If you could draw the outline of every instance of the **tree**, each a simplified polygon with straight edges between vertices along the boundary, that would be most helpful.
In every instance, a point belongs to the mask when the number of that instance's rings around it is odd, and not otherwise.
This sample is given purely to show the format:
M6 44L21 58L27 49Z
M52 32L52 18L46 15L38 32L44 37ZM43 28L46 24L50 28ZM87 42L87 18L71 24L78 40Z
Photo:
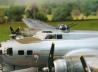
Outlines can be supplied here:
M47 21L47 18L43 11L38 11L40 12L37 12L36 18L43 21Z
M6 10L5 13L5 17L6 15L9 19L10 20L17 21L21 21L22 17L22 16L24 13L24 7L20 6L12 6Z
M38 5L36 4L32 3L34 4L30 4L32 5L26 7L25 12L25 13L27 16L27 17L35 19L37 19L45 21L47 20L46 13L45 11L47 10L43 10L47 8L45 8L36 6Z
M84 15L88 16L95 12L96 12L98 5L98 0L85 0L82 2L81 0L80 8L81 12L85 14Z
M38 10L38 5L37 7L36 3L35 3L31 4L31 5L26 7L25 9L25 13L27 16L28 17L36 19L36 17Z
M54 20L59 21L60 20L61 21L68 20L70 17L70 15L72 8L70 5L71 4L62 4L64 5L60 5L56 8L55 8L53 12Z

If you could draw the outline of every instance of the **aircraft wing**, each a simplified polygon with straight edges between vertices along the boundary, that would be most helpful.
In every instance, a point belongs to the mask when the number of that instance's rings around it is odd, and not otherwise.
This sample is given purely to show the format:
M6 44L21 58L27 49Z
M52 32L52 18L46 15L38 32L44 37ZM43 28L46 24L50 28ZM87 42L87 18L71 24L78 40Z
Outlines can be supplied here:
M50 25L39 20L34 20L29 18L25 18L24 20L23 18L23 22L31 29L36 29L41 30L45 29L43 30L48 29L55 29L55 27L51 26Z
M32 68L28 68L19 70L11 71L12 72L37 72L37 68L36 68L30 67Z
M82 61L80 57L74 57L76 58L72 57L71 57L67 59L68 67L71 71L72 68L73 70L74 68L75 72L98 72L98 57L96 56L92 57L94 56L90 57L84 57L85 63L82 58ZM85 67L86 69L88 66L88 71L84 71ZM70 67L71 68L69 68L69 67ZM83 68L84 68L84 69L83 70Z
M92 68L94 72L98 72L98 57L89 57L84 59L86 60L86 61L88 65Z

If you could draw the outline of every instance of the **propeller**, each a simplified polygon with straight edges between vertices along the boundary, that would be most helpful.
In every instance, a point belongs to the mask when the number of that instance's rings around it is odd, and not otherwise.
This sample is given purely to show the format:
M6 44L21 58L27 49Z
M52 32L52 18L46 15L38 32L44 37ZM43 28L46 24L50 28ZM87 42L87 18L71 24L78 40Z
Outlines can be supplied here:
M0 65L0 70L3 72L3 60L4 62L3 57L3 53L4 55L2 45L0 42L0 48L1 46L0 51L0 61L1 67Z
M16 35L20 35L21 34L20 31L20 27L19 27L15 30L10 26L11 35L13 39L15 39Z
M56 44L52 43L51 48L48 59L48 66L49 72L52 72L52 69L54 65L53 63L54 59L54 49L55 45Z
M70 28L71 28L77 25L78 24L67 24L69 25L65 24L67 25L63 24L59 26L55 29L60 29L58 27L62 26L62 29L60 30L70 30Z
M78 24L68 24L67 26L67 30L69 30L73 27L77 25Z
M89 66L87 64L83 56L80 57L80 58L84 71L85 72L91 72L91 70Z
M14 34L14 30L10 25L10 28L11 34Z
M0 47L2 47L1 43L0 42Z

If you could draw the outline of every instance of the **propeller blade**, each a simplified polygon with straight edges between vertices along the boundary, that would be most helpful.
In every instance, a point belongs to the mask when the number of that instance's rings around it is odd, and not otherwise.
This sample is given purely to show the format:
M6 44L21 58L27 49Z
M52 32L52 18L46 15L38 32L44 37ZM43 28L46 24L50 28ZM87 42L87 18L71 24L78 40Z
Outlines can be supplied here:
M0 47L2 47L1 43L0 42Z
M14 34L15 33L13 28L10 26L11 35L12 34Z
M15 32L15 34L20 34L20 27L18 27Z
M84 71L85 72L91 72L90 67L87 65L85 60L83 56L80 57L80 58Z
M52 67L55 65L53 64L54 58L53 60L54 54L54 48L55 46L53 42L51 48L49 55L48 62L48 64L49 72L52 72Z

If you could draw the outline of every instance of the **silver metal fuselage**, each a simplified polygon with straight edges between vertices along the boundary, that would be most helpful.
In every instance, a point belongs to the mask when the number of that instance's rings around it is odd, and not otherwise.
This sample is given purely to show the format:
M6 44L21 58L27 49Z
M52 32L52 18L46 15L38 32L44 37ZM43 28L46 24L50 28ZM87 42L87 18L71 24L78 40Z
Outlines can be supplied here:
M50 52L51 44L54 43L55 45L55 58L59 58L65 56L63 57L76 56L82 56L80 55L89 56L97 56L98 54L98 37L94 38L90 38L75 40L56 40L54 39L49 41L49 40L42 41L40 42L25 44L21 44L14 40L8 41L3 44L3 48L6 49L8 47L12 47L13 51L13 55L11 56L6 54L2 56L4 61L7 63L12 64L10 65L23 66L29 66L27 67L34 66L43 66L47 64L49 52ZM18 50L24 50L24 55L18 55ZM27 55L27 50L31 50L33 51L32 55ZM6 51L5 49L4 51Z

